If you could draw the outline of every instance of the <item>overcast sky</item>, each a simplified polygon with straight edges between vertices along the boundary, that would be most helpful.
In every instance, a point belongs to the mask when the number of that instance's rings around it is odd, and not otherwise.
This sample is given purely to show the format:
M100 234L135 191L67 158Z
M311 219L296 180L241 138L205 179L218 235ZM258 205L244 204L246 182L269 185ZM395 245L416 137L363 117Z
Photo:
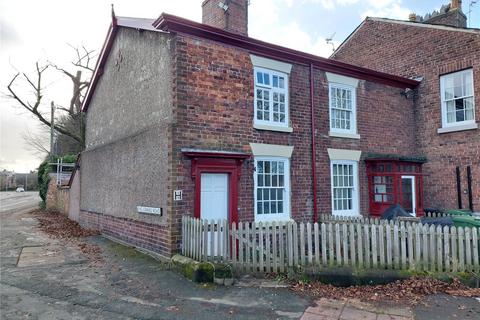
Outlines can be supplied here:
M12 101L5 98L7 84L17 71L32 73L37 60L44 63L49 60L68 68L75 52L67 45L82 46L97 50L101 48L110 20L110 3L114 4L116 14L120 16L155 18L163 11L201 22L201 0L84 0L80 1L60 0L0 0L0 168L21 172L37 168L41 160L25 143L23 136L28 132L35 134L41 132L36 120ZM249 36L326 57L332 53L332 47L326 43L325 39L332 36L337 47L366 16L386 17L406 20L410 11L423 15L439 8L443 4L447 4L450 0L431 0L427 1L405 0L251 0L249 10ZM43 104L44 111L49 118L49 105L52 100L61 105L67 105L70 89L68 80L53 71L46 76ZM471 12L471 27L480 28L480 3ZM17 87L27 98L31 92L24 87ZM464 2L464 12L468 11L469 0Z

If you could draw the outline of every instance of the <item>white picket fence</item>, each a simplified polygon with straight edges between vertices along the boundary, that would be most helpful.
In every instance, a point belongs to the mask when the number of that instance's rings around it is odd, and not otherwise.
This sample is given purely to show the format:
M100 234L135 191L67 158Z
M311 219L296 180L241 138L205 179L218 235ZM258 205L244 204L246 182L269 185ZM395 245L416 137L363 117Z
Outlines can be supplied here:
M249 272L284 272L291 268L299 268L313 270L328 267L342 266L363 269L383 269L449 272L480 272L479 249L479 228L444 227L405 221L387 221L381 220L371 223L369 219L353 221L334 221L318 223L277 222L228 224L226 220L208 221L184 216L182 222L182 255L201 261L224 262L229 263L238 270Z

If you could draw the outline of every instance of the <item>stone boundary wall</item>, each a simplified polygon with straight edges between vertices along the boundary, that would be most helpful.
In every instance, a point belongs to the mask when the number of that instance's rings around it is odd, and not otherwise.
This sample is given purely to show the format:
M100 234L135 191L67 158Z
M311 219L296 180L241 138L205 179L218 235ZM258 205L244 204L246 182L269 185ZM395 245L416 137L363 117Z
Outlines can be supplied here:
M58 187L56 183L56 178L52 177L49 182L46 200L46 210L56 210L68 216L69 208L69 194L70 188L67 186Z

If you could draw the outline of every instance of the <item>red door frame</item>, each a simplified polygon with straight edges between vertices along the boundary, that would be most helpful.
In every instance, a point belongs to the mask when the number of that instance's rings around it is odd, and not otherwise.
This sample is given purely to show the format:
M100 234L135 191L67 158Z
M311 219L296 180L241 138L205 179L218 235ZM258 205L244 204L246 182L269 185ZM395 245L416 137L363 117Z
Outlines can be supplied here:
M368 159L366 162L367 175L369 195L369 209L371 215L376 216L380 216L392 204L402 204L401 179L402 175L415 176L416 212L416 217L424 216L423 207L423 182L422 163L408 161L404 161L388 159ZM394 199L393 203L383 204L375 203L374 198L374 185L373 180L374 176L389 176L393 177L393 189ZM388 172L373 172L373 166L378 164L392 164L392 171ZM413 172L409 171L403 171L403 167L399 168L399 167L404 165L410 165L416 168Z
M229 198L228 219L230 224L234 222L238 223L238 185L241 174L241 167L244 160L251 156L246 154L203 152L184 152L185 155L191 158L191 175L195 183L195 190L194 213L195 218L200 218L201 212L201 177L202 173L220 173L229 175Z

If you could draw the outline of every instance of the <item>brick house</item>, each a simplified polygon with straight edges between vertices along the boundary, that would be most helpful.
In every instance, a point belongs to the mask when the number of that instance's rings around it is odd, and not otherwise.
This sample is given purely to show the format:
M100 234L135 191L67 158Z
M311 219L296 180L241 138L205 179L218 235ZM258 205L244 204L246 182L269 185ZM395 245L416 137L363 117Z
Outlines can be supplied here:
M182 214L210 219L224 218L230 221L261 221L282 220L315 221L319 213L342 215L379 214L391 204L400 203L414 215L423 215L423 183L422 166L426 159L419 147L416 131L415 94L419 81L312 55L247 37L248 0L236 0L220 7L217 1L203 1L203 24L163 13L157 20L114 17L83 105L86 116L86 149L83 153L80 174L80 224L99 229L106 235L167 257L179 249Z
M401 76L422 79L417 91L415 105L416 151L424 156L429 160L423 165L424 181L424 202L426 208L470 208L470 210L480 210L480 132L478 128L480 111L480 29L467 28L467 19L462 10L462 3L458 0L453 0L450 4L443 6L441 11L421 17L411 13L408 21L403 21L378 18L366 18L335 52L331 58L337 60Z

